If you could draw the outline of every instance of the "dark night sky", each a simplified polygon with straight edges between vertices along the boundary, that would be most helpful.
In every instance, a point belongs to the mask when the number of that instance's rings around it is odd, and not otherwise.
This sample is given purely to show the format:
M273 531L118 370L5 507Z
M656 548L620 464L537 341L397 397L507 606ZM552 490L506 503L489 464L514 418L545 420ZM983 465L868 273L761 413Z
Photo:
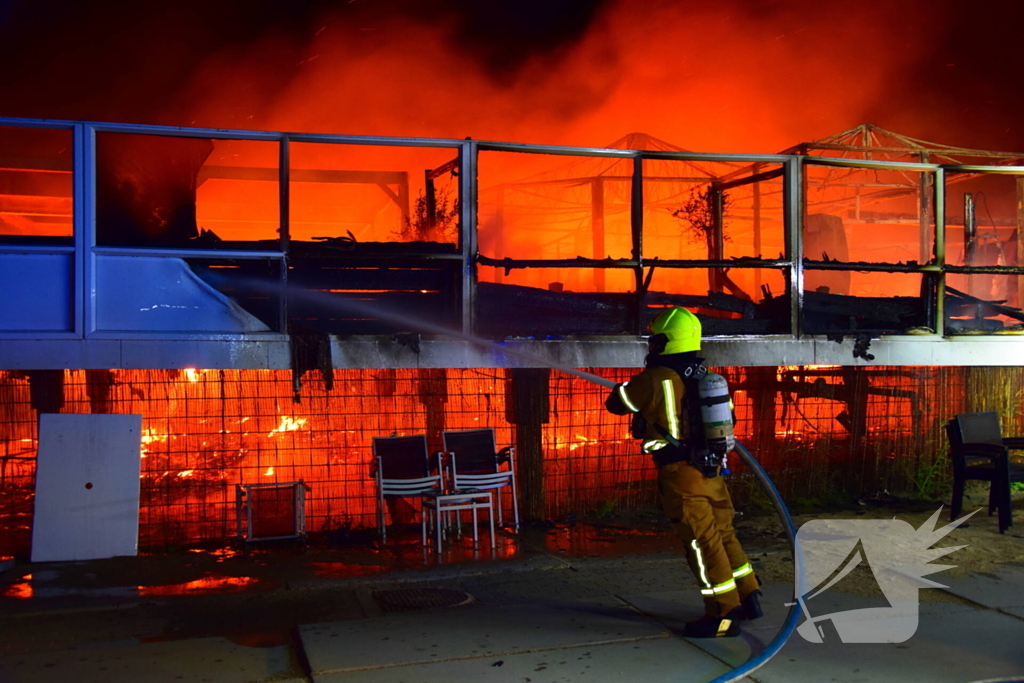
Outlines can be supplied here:
M698 150L768 152L867 122L938 142L996 149L1024 150L1021 30L1024 25L1024 1L923 0L852 3L802 0L736 0L731 3L588 0L393 0L257 2L98 3L0 0L0 63L5 87L0 115L390 135L461 136L577 144L601 144L633 130L644 130ZM339 83L316 114L317 95L330 83ZM437 67L424 72L404 67L425 62ZM389 64L377 78L367 63ZM508 111L509 120L498 120L496 110ZM657 65L657 74L646 74L646 64ZM677 23L678 34L663 28Z

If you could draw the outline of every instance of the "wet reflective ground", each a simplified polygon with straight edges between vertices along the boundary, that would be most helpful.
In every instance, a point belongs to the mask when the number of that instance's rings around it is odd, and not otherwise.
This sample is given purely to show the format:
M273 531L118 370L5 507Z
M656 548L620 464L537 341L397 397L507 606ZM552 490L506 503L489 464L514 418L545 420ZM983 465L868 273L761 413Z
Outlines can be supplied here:
M414 607L421 608L419 599L453 591L465 597L471 606L499 606L551 600L610 599L622 593L676 590L694 582L683 560L681 544L665 523L614 518L577 522L570 518L556 524L524 525L518 534L499 530L493 550L487 533L482 531L480 547L473 547L471 529L465 527L462 537L447 540L441 553L422 546L419 526L390 529L386 544L373 531L311 536L306 544L294 540L148 551L138 556L76 562L29 563L22 560L0 575L0 657L115 643L148 643L217 636L252 647L275 647L293 641L300 625L376 617L396 609L392 596L415 593Z
M603 557L678 551L678 543L668 529L635 529L624 525L572 523L521 527L519 533L499 529L492 549L484 532L475 548L470 533L446 541L440 554L421 545L419 527L391 530L386 544L371 536L358 543L335 544L324 538L311 538L304 544L294 541L252 543L247 547L237 546L177 549L164 552L148 552L137 556L88 561L35 564L20 563L0 575L0 600L7 601L76 596L115 599L127 599L269 591L285 585L304 585L311 582L379 577L390 573L429 572L443 566L467 570L542 556L566 558Z

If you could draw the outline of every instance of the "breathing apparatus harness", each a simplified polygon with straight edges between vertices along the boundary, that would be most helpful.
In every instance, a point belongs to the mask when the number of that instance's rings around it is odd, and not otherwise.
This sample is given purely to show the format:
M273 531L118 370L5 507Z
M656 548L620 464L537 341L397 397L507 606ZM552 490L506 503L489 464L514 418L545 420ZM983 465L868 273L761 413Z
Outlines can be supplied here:
M714 478L721 474L728 475L727 456L735 446L733 431L732 404L726 380L716 373L710 373L703 363L703 359L690 354L678 359L651 353L645 364L663 366L679 374L686 390L684 409L688 416L689 434L686 439L680 440L671 434L662 425L655 423L654 428L669 444L653 453L654 462L659 467L678 462L686 462L700 470L708 478ZM634 424L634 434L642 433L642 426ZM634 419L643 419L637 414Z

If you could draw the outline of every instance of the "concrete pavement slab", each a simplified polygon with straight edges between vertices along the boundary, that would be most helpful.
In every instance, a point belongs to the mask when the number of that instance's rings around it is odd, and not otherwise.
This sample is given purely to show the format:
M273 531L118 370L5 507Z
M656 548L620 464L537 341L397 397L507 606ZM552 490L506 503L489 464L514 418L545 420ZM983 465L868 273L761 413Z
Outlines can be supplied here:
M1024 619L1024 569L1018 567L1004 566L988 572L974 572L958 578L939 576L936 581L947 586L946 591L990 608L1002 611Z
M619 595L621 599L670 629L682 629L686 621L700 617L703 613L703 605L700 595L696 589L663 592ZM791 602L793 590L789 584L767 584L762 587L761 603L765 614L762 618L754 622L744 622L743 626L747 630L770 631L776 632L781 628L789 609L784 603Z
M623 604L613 605L597 602L579 602L560 604L533 604L514 606L467 608L445 611L394 614L374 619L306 625L299 629L311 671L316 676L330 672L359 670L407 664L418 664L457 659L502 656L533 651L667 637L667 630Z
M38 683L42 681L73 681L77 683L163 683L241 681L297 682L306 680L292 660L288 646L260 648L237 645L224 638L216 637L149 643L132 642L104 644L52 652L31 653L0 658L0 681L7 683Z
M1011 606L1012 607L1001 608L1001 611L1016 617L1020 619L1024 619L1024 607Z
M968 606L931 604L928 609L932 614L922 614L917 633L902 644L878 644L810 643L796 634L775 658L754 675L763 683L797 683L827 680L843 683L867 681L911 683L955 683L1024 673L1024 652L1019 645L1024 633L1020 620L988 610L976 610Z
M692 645L731 668L740 665L764 649L778 633L785 620L789 608L782 605L792 599L792 587L785 584L769 584L762 587L762 605L765 615L755 622L743 622L743 634L738 638L728 638L711 640L687 639ZM680 631L687 621L700 617L703 613L703 604L698 592L693 589L658 593L623 595L619 597L651 618L675 631Z
M848 644L840 642L810 643L795 633L778 655L753 676L763 683L808 683L826 680L841 683L872 681L955 683L1024 672L1024 653L1019 644L1024 636L1024 624L1015 618L996 612L948 602L921 602L918 631L905 643L877 644ZM789 609L781 603L791 601L792 587L785 584L770 584L762 587L765 616L754 622L744 622L742 637L736 638L690 640L694 645L731 666L738 666L764 649L778 632ZM621 596L628 602L670 628L678 628L687 620L699 615L702 610L693 595L682 591L658 594ZM815 615L875 606L875 598L833 591L829 591L814 599L812 610Z
M663 637L632 642L581 646L508 655L481 657L451 661L314 675L314 683L450 683L457 681L480 683L501 683L529 681L533 683L563 683L567 681L597 683L619 683L633 679L649 683L703 683L727 672L729 668L678 637Z

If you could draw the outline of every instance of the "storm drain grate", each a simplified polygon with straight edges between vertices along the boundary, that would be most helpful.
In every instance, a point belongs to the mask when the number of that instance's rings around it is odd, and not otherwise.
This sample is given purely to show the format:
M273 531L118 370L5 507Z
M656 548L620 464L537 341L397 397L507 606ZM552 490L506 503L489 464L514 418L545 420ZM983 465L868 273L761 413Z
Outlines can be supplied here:
M475 599L471 594L458 590L438 588L409 588L379 591L375 591L371 594L383 610L391 612L402 611L441 609L463 606L472 603Z

